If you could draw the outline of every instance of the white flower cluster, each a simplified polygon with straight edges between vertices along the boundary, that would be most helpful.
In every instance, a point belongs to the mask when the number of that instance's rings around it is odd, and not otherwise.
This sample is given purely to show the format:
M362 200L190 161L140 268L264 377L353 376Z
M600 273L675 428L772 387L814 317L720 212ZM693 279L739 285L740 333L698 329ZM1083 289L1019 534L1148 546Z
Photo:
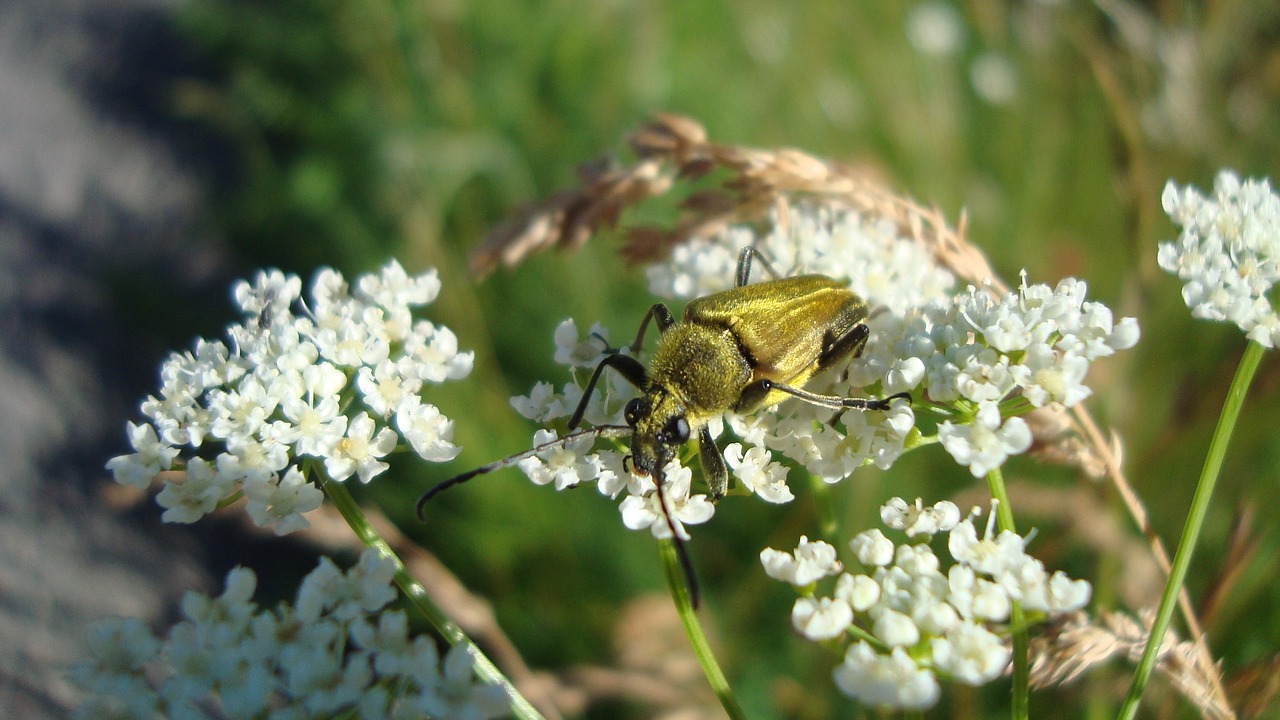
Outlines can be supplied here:
M773 219L773 232L759 238L744 228L731 228L718 238L692 241L675 249L669 263L649 268L651 290L660 295L688 298L731 287L739 250L753 242L767 257L790 259L789 271L822 274L849 281L851 289L883 311L867 320L872 332L864 352L850 363L847 383L832 377L814 379L810 388L819 393L852 396L860 391L883 395L910 391L917 400L950 406L954 418L939 425L938 438L954 459L980 477L1031 446L1031 433L1023 419L1004 417L1004 402L1021 395L1033 408L1054 402L1070 407L1092 392L1082 383L1092 361L1136 344L1140 333L1133 317L1115 322L1108 307L1085 299L1086 283L1068 278L1053 288L1026 283L998 300L972 287L954 295L952 278L918 243L898 236L890 223L869 225L856 214L800 204L783 219ZM752 418L729 417L730 426L748 443L781 452L828 482L837 482L865 463L888 468L903 451L916 418L905 402L884 413L844 413L842 429L829 426L830 412L796 401ZM752 279L766 279L761 268Z
M1024 553L1025 539L1009 531L993 532L994 512L980 537L971 516L961 521L957 506L945 501L929 507L895 498L880 510L887 527L902 529L926 542L936 533L948 533L947 546L953 562L946 568L927 543L896 544L876 528L854 536L849 546L867 574L846 573L833 545L803 538L793 554L766 548L760 557L768 576L795 586L801 594L794 604L791 619L795 630L812 642L837 643L844 649L844 661L833 670L833 681L843 693L871 706L911 709L929 708L940 699L939 677L977 686L1004 674L1010 659L1007 627L1013 602L1020 603L1029 621L1082 608L1091 600L1091 586L1084 580L1073 580L1061 572L1050 574L1041 562ZM825 577L837 577L831 596L815 595L816 584Z
M1166 185L1162 197L1163 208L1181 231L1176 241L1159 243L1158 255L1159 267L1183 280L1183 298L1194 317L1235 323L1250 339L1268 348L1274 348L1280 341L1280 319L1271 302L1272 289L1280 279L1280 197L1272 190L1268 180L1241 180L1231 171L1221 171L1215 180L1212 196L1207 197L1191 186L1179 187L1171 181Z
M1019 288L996 299L972 286L944 302L932 302L901 315L886 314L873 320L867 351L852 362L849 376L853 386L878 386L886 393L924 391L924 400L948 407L954 418L940 423L937 436L946 450L977 477L1003 464L1008 456L1027 451L1033 438L1024 420L1004 415L1009 409L1024 410L1056 402L1069 408L1092 394L1083 381L1092 362L1134 345L1140 337L1136 320L1127 317L1115 322L1109 307L1086 299L1086 283L1069 277L1052 288L1042 284L1028 285L1024 276Z
M1086 283L1068 278L1054 287L1026 284L998 299L972 287L955 295L953 275L941 268L917 241L899 236L893 224L868 222L858 214L803 203L772 220L770 233L732 226L715 237L694 239L673 249L671 259L648 268L651 291L662 297L689 299L731 288L741 248L753 245L772 261L778 274L817 273L848 281L850 288L877 309L867 321L872 331L862 355L849 364L847 373L830 372L810 380L807 390L846 397L910 392L915 403L932 403L950 418L937 426L938 439L951 456L979 477L1031 446L1030 428L1015 414L1051 403L1075 405L1091 393L1082 382L1091 362L1137 343L1139 332L1134 318L1114 319L1108 307L1085 299ZM832 424L832 411L792 400L749 417L729 415L711 425L713 437L727 424L741 441L724 447L726 463L741 486L771 503L791 501L784 467L771 453L778 452L827 482L836 483L868 463L885 470L919 438L912 404L900 400L885 412L845 412ZM570 416L582 397L586 380L609 346L606 331L597 325L584 337L568 319L556 331L556 360L574 369L575 377L559 389L542 382L527 396L512 399L513 406L526 417L543 423ZM586 437L572 447L558 447L522 464L533 481L562 488L593 480L612 498L625 488L646 498L653 484L626 477L618 450L591 452L593 443ZM618 372L605 372L586 409L585 420L593 425L622 423L622 407L637 393ZM682 483L669 497L684 523L708 519L714 509L700 495L692 499L681 494ZM750 281L770 280L769 270L756 263ZM662 521L647 526L657 534L670 534ZM624 500L656 508L655 500ZM636 514L629 526L645 526ZM543 434L535 445L553 436Z
M224 593L216 598L189 592L182 602L183 617L161 640L136 619L117 619L91 627L88 637L91 659L72 670L72 678L88 695L74 717L87 719L181 720L214 717L281 720L349 716L369 719L426 718L483 720L509 716L509 705L502 688L476 682L466 645L457 645L442 658L430 636L410 637L406 615L400 610L383 610L396 596L393 562L368 549L346 573L326 558L303 580L294 603L264 610L251 600L257 582L253 571L238 567L228 574Z
M301 279L277 271L259 272L253 284L241 281L233 294L246 319L228 329L229 343L199 339L193 351L173 354L162 364L160 391L141 404L149 423L129 424L128 434L134 453L113 458L107 465L117 482L144 487L159 474L171 470L157 499L168 522L193 522L241 492L247 500L247 510L254 522L284 535L308 525L302 514L319 506L323 494L299 469L304 457L320 459L329 478L340 482L353 475L365 483L389 467L382 459L404 439L422 459L439 462L453 459L460 449L452 443L452 421L420 397L424 384L465 377L471 370L474 354L458 352L457 337L447 328L413 316L412 309L431 303L441 288L434 270L412 278L394 260L379 272L360 276L351 288L340 273L328 268L317 273L308 301L300 303ZM192 451L190 458L180 458L184 446Z
M738 256L744 247L754 246L770 259L782 277L798 274L820 274L848 281L854 293L895 315L933 300L944 300L951 295L955 280L952 274L938 265L922 245L899 234L896 225L886 220L872 221L859 214L822 205L800 204L791 206L785 215L773 214L768 223L768 232L761 234L753 228L732 225L710 238L697 238L675 247L669 259L647 268L650 291L660 297L689 300L733 287ZM751 283L772 279L766 269L757 265L752 268Z

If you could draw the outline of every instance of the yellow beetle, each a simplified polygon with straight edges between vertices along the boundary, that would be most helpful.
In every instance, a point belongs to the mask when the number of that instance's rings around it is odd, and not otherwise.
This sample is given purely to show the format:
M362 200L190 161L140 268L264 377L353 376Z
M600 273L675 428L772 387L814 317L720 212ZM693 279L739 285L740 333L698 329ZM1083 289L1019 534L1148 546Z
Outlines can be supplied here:
M638 353L651 318L662 334L647 369L633 357L615 351L599 363L569 424L570 430L580 423L588 400L604 368L613 366L644 393L627 404L624 415L632 434L630 462L637 474L648 475L665 466L677 449L696 433L705 477L714 498L726 494L729 481L722 457L707 429L708 421L727 412L749 414L791 397L832 409L886 410L893 398L910 396L903 392L884 399L847 398L814 394L802 388L813 375L861 352L869 335L866 304L844 284L824 275L804 275L747 285L752 259L759 252L750 245L740 253L735 288L688 302L679 323L663 303L654 304L646 314L631 350ZM759 262L776 275L762 255Z
M708 421L727 412L748 414L792 397L831 409L887 410L892 399L911 396L904 392L881 399L849 398L817 394L802 389L813 375L861 352L869 336L867 304L840 281L817 274L780 278L756 248L748 246L739 255L734 288L690 301L678 322L664 303L654 303L644 317L630 352L639 353L650 321L656 322L661 335L648 366L615 348L598 364L568 425L570 431L580 425L589 400L605 368L613 368L643 392L624 407L625 425L606 425L580 431L444 481L423 495L416 506L420 518L426 503L439 492L482 474L497 470L584 435L607 436L631 435L630 455L624 460L638 476L654 475L657 496L688 577L694 606L698 597L691 567L665 500L661 472L682 445L696 435L705 479L714 498L722 497L728 490L728 475L723 458L708 429ZM753 257L775 278L752 286L748 284Z

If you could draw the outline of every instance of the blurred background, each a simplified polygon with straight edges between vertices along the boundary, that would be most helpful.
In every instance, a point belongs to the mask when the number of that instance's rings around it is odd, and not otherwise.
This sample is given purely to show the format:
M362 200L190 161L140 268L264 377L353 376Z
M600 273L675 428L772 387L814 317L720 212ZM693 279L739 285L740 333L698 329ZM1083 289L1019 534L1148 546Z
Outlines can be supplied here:
M82 626L92 618L124 613L168 623L183 589L214 590L231 564L257 568L265 592L286 596L321 548L303 541L264 541L231 520L189 528L159 527L155 506L115 498L101 463L125 449L123 429L165 355L230 323L229 281L269 265L308 276L321 264L355 274L397 258L412 271L438 267L445 289L427 314L477 353L471 377L430 390L466 450L452 465L399 467L363 492L488 603L526 663L584 689L569 715L596 718L719 717L703 692L663 693L623 681L687 656L664 605L648 600L664 586L653 540L624 529L612 504L590 490L557 494L510 471L442 495L424 525L412 519L413 499L439 479L527 447L532 430L507 404L539 380L558 381L551 331L566 316L628 336L650 302L641 272L617 258L618 237L599 236L578 254L547 254L478 282L466 274L467 250L520 205L572 184L576 166L624 149L623 137L656 110L683 113L702 121L713 140L763 147L788 146L877 168L894 188L959 220L1006 280L1086 278L1092 296L1142 324L1141 345L1095 367L1091 411L1121 439L1126 469L1170 548L1176 542L1216 416L1245 342L1236 329L1191 320L1176 282L1155 267L1155 242L1176 237L1158 202L1167 178L1208 189L1218 168L1280 178L1280 5L1240 0L1213 2L729 2L300 0L50 0L0 4L0 403L3 561L0 565L0 705L18 717L65 717L73 697L62 668L82 655ZM756 555L766 545L787 549L816 528L814 503L794 481L800 500L782 508L730 499L690 545L705 591L703 618L750 717L855 718L869 715L830 688L832 657L789 631L790 589L763 577ZM1280 365L1266 357L1232 444L1189 584L1227 679L1274 678L1280 665L1280 528L1265 513L1280 486L1280 448L1275 421ZM1111 489L1023 458L1006 467L1020 527L1040 529L1033 551L1050 566L1095 581L1095 605L1133 609L1155 604L1161 583ZM938 449L914 453L886 474L867 469L835 490L847 527L870 527L889 496L980 503L983 491ZM1129 666L1117 666L1031 698L1035 718L1109 717L1128 684ZM951 688L931 717L1004 717L1007 684L978 691ZM1178 695L1153 690L1146 705L1149 717L1195 717Z

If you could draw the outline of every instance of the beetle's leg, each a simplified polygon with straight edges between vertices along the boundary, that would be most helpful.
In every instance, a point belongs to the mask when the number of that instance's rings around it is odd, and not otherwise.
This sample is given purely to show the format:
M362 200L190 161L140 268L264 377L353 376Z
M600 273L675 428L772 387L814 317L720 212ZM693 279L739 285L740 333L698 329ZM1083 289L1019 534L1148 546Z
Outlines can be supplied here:
M630 347L632 353L637 353L642 347L648 325L651 319L655 319L660 333L665 333L676 321L674 316L664 303L654 303L643 317L635 340Z
M580 424L591 396L600 377L606 367L613 367L635 386L642 389L648 385L648 375L644 365L634 358L626 355L616 353L607 356L598 364L585 389L583 395L568 424L568 429L572 430Z
M723 457L720 451L711 435L708 427L704 425L699 433L699 448L703 475L707 482L714 500L720 499L727 493L729 480Z
M757 259L774 280L781 277L768 260L765 255L754 246L748 245L740 251L735 278L735 287L742 287L747 286L753 257Z
M865 347L869 336L869 327L863 323L858 323L852 327L839 337L824 339L824 346L818 357L817 366L819 372L828 368L846 358L859 356Z
M891 401L898 398L911 399L910 394L905 392L896 393L885 398L851 398L813 393L805 390L774 382L768 379L762 379L748 385L743 391L737 406L739 408L754 408L759 406L772 391L780 391L816 406L839 410L853 409L887 411L891 406Z
M672 540L677 556L685 577L687 589L691 606L695 610L699 609L700 599L700 593L696 575L685 545L685 538L678 530L668 505L664 488L666 481L661 464L655 471L654 475L655 493L667 526L672 535Z
M610 347L606 338L598 332L589 332L589 337L599 340L602 344L603 348L602 352L608 354L612 354L620 352L621 348L616 348Z

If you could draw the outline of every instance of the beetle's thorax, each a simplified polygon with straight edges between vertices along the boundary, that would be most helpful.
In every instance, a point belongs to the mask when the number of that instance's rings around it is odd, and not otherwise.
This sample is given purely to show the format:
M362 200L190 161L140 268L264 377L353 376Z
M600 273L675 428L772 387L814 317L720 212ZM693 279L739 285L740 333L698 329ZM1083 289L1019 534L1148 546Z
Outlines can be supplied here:
M751 380L751 368L732 332L727 328L685 322L677 324L663 334L650 362L649 384L636 406L639 412L628 420L634 427L631 450L634 468L642 474L649 474L667 461L684 441L698 433L707 421L733 407L747 382ZM685 421L685 436L682 440L672 432L677 419Z
M698 426L733 407L752 376L752 368L732 330L728 327L682 322L672 327L661 337L650 362L649 388L661 387L673 397L673 402L682 404L691 424Z

